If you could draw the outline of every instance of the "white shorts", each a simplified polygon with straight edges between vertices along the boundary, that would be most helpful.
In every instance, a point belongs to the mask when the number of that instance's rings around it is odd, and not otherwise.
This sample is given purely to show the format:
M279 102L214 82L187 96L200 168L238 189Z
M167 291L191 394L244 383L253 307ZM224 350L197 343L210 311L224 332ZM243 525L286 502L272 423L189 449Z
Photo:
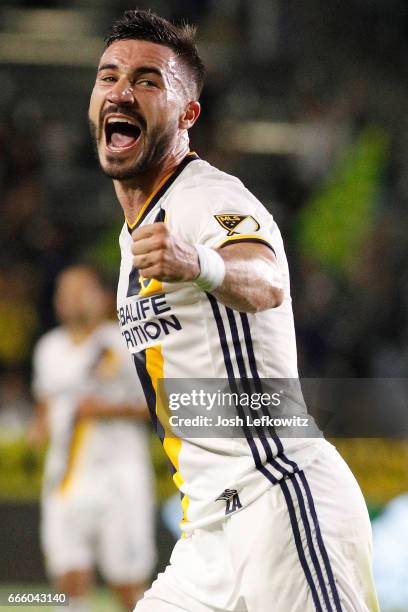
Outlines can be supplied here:
M170 563L135 608L136 612L307 612L315 611L334 612L378 612L378 608L371 568L371 527L365 503L360 490L350 470L332 445L326 443L317 457L305 470L271 488L249 506L230 515L228 519L209 528L195 530L190 537L180 539L175 546Z
M52 577L60 576L71 570L91 569L97 566L105 580L112 584L125 584L146 581L151 575L156 559L154 539L154 511L150 483L142 478L136 479L134 474L112 474L100 479L84 480L71 490L63 494L56 492L45 496L42 505L41 538L48 573Z

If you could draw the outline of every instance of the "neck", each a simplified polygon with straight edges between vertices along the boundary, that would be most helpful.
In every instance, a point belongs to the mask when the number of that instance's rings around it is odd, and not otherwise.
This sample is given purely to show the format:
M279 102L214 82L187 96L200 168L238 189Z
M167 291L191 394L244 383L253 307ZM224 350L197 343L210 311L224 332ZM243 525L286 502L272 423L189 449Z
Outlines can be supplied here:
M120 181L114 180L115 192L122 207L127 221L131 225L135 222L139 213L146 201L166 177L174 171L190 150L187 144L179 149L173 151L161 161L159 165L134 179L127 181Z
M75 322L66 323L65 327L71 339L74 344L80 344L86 340L90 336L91 336L95 329L99 326L100 322L98 321L91 321L87 322L83 321L75 321Z

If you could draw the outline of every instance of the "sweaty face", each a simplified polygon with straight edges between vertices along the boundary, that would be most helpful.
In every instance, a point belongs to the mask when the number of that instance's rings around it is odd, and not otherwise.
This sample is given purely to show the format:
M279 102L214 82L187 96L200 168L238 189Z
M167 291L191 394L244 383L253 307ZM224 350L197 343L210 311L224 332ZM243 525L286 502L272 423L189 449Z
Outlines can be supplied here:
M89 115L90 127L101 167L105 174L116 180L127 180L136 178L156 166L174 146L179 128L179 118L185 104L186 94L183 84L184 74L172 50L161 45L144 41L132 40L122 40L114 43L107 48L101 58L90 102Z

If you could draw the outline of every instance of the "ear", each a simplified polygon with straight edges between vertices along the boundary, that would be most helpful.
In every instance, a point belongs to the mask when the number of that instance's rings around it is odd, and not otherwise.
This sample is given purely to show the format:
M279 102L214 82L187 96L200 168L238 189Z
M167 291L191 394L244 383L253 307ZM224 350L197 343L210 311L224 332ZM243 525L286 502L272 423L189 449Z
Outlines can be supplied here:
M200 115L201 109L200 103L197 101L191 101L187 103L187 104L179 118L179 128L184 129L190 129L194 124Z

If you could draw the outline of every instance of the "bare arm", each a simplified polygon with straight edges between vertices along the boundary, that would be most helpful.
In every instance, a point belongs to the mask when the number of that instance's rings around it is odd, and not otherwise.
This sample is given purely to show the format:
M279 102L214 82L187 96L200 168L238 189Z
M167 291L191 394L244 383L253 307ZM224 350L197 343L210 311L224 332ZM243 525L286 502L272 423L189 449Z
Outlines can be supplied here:
M105 402L99 398L89 396L81 400L78 406L77 418L106 418L121 417L134 418L141 421L149 421L148 409L144 403L113 403Z
M48 409L46 401L40 401L35 404L34 409L34 417L29 427L27 437L28 443L31 447L38 448L47 441L49 433L48 431L47 414Z
M249 243L229 244L229 245L217 250L225 262L226 272L222 285L214 291L214 296L227 306L243 312L256 312L279 306L284 298L280 274L274 253L264 244ZM154 278L168 282L185 281L193 281L200 273L199 259L195 247L184 240L171 234L165 223L157 223L134 230L132 235L133 241L132 248L133 262L144 278Z
M242 312L257 312L279 306L283 299L283 293L280 272L273 251L263 244L245 243L229 245L217 250L224 260L226 267L226 274L222 285L214 291L214 296L225 305Z

